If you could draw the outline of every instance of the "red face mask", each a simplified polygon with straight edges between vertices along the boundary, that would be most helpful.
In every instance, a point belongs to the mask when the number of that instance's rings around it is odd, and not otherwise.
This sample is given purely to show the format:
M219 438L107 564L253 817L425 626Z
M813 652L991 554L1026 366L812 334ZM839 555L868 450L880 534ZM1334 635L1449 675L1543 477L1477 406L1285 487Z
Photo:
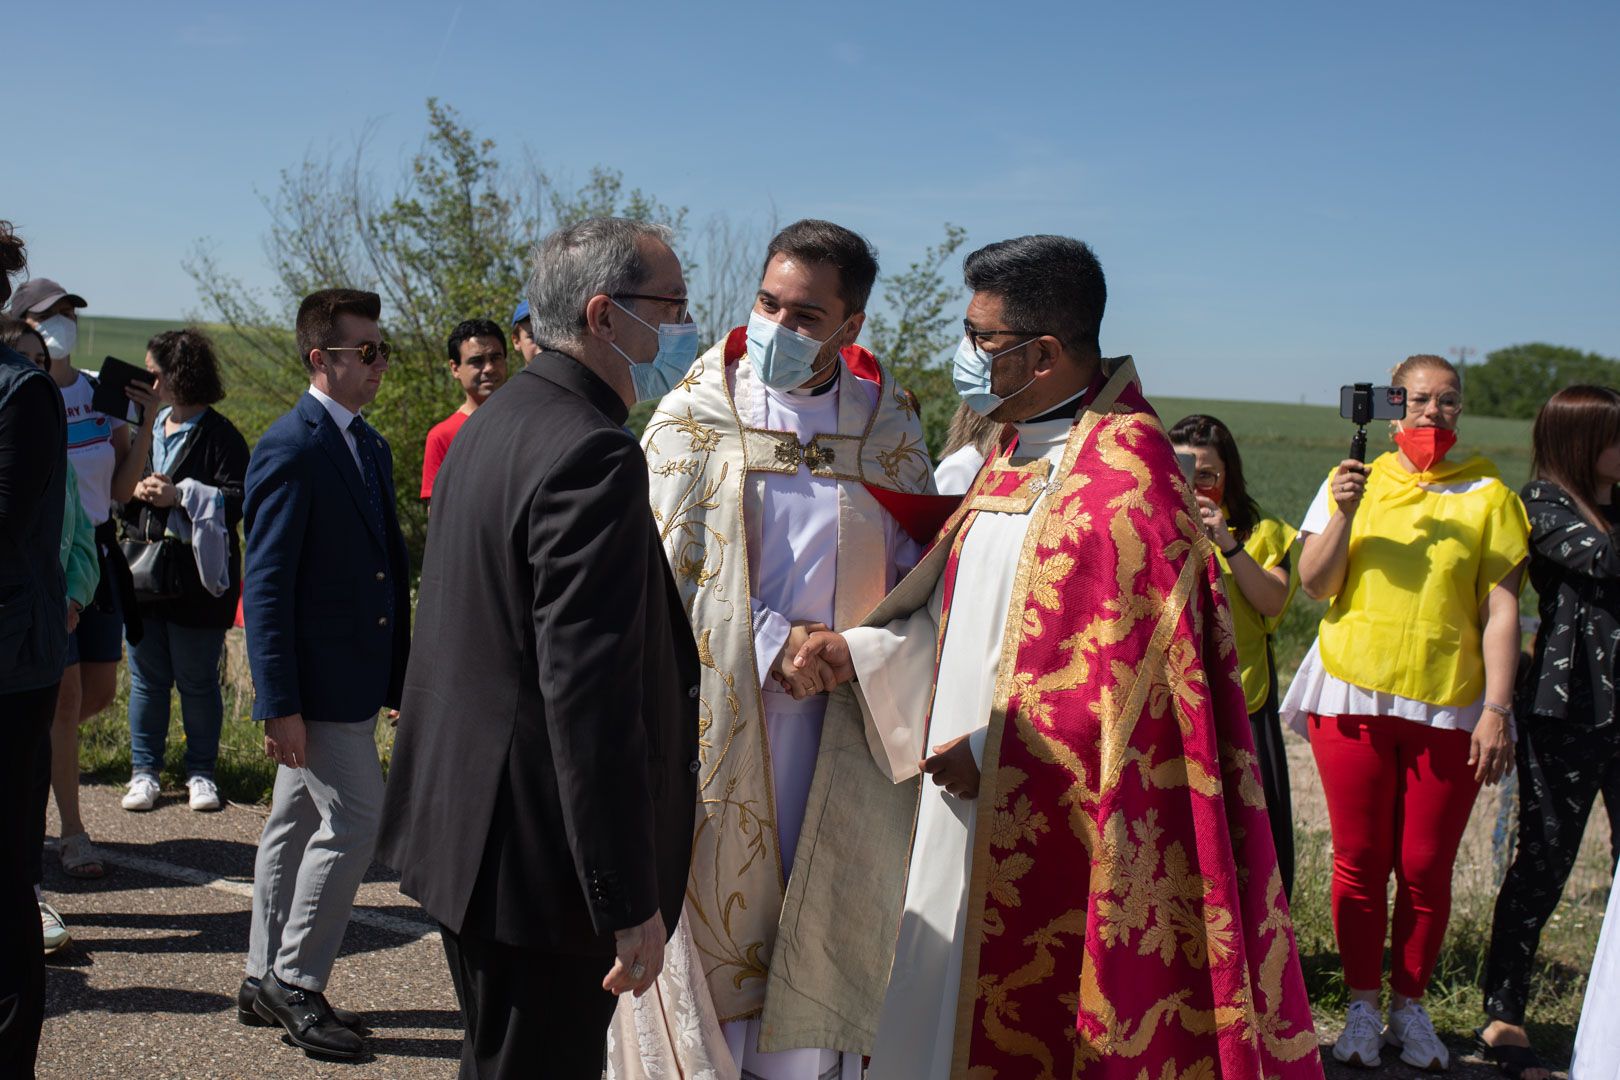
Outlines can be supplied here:
M1197 494L1214 502L1217 506L1222 505L1224 497L1224 479L1211 485L1194 487Z
M1418 470L1425 473L1444 458L1457 441L1456 431L1437 427L1416 427L1398 430L1393 437L1396 444Z

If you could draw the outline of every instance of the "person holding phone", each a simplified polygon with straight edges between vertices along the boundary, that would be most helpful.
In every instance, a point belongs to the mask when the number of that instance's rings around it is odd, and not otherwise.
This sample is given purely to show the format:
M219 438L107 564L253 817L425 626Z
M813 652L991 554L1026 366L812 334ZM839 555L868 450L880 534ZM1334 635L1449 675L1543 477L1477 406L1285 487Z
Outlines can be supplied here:
M178 688L186 740L185 764L189 807L197 811L219 810L221 802L213 774L224 715L218 669L226 631L233 625L240 591L241 562L237 530L242 514L249 450L239 431L212 406L225 396L212 343L201 331L191 328L163 332L150 339L145 359L161 407L143 425L150 448L150 472L135 485L133 497L122 509L125 538L148 543L174 537L179 593L168 598L138 597L143 634L129 646L131 686L128 714L132 752L132 776L121 806L130 811L152 810L158 797L170 719L170 691Z
M59 853L63 872L73 878L100 878L106 867L87 832L79 809L79 726L113 703L117 666L122 657L126 620L132 638L139 637L139 620L112 517L114 508L131 498L150 450L150 423L132 432L124 418L105 415L92 408L95 380L72 365L72 357L77 344L78 314L88 303L50 278L30 279L16 289L6 311L38 330L47 347L51 374L62 394L68 425L68 458L78 477L78 492L84 511L95 529L100 581L94 601L82 613L70 641L52 729L52 786L61 822ZM152 389L132 383L126 394L149 414L158 399Z
M1294 849L1290 780L1278 709L1278 692L1271 640L1297 585L1291 566L1296 531L1281 519L1266 513L1248 493L1241 456L1230 429L1213 416L1194 414L1183 418L1170 429L1169 438L1178 455L1189 454L1194 466L1192 481L1204 532L1216 548L1235 630L1239 665L1284 893L1291 897L1294 875Z
M1344 974L1352 1001L1333 1055L1341 1062L1376 1067L1382 1044L1399 1049L1401 1060L1417 1068L1445 1069L1450 1059L1421 1003L1448 924L1455 854L1481 783L1495 783L1513 767L1512 692L1519 651L1518 600L1530 532L1523 505L1489 461L1477 455L1450 460L1463 403L1460 375L1443 357L1418 354L1396 367L1391 382L1406 391L1406 417L1393 423L1395 449L1366 466L1353 458L1340 463L1322 486L1303 523L1300 578L1307 595L1331 602L1318 633L1283 702L1283 719L1309 736L1327 801L1334 854L1331 904ZM1388 913L1385 893L1392 870L1396 877L1391 1010L1386 1028L1378 1014Z
M1520 770L1518 847L1497 899L1484 978L1484 1006L1490 1022L1478 1033L1484 1056L1521 1080L1546 1080L1550 1068L1530 1047L1524 1024L1530 977L1541 933L1561 898L1598 792L1620 783L1620 724L1616 723L1620 657L1620 504L1615 497L1620 478L1620 392L1607 387L1576 385L1555 393L1539 411L1533 429L1533 478L1522 491L1531 526L1529 575L1539 597L1540 624L1531 661L1519 678L1517 764ZM1600 988L1599 970L1616 971L1614 963L1594 966L1587 998L1612 1001ZM1578 1050L1593 1043L1602 1025L1583 1025ZM1620 1059L1620 1040L1609 1039L1610 1059Z

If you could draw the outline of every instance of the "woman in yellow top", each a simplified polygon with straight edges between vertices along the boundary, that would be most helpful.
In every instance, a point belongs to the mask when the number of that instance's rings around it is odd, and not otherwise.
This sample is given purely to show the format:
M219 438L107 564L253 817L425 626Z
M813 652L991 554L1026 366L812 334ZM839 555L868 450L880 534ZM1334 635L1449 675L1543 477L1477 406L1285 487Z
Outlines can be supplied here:
M1283 703L1283 719L1307 730L1326 796L1334 851L1331 903L1344 976L1352 1001L1334 1056L1342 1062L1374 1067L1384 1044L1399 1049L1402 1061L1422 1069L1444 1069L1449 1059L1421 1003L1447 927L1454 857L1479 787L1499 780L1512 766L1511 701L1519 652L1518 597L1528 546L1528 524L1522 502L1482 456L1448 460L1462 408L1461 379L1452 364L1437 356L1419 354L1396 367L1392 382L1407 389L1407 416L1392 433L1398 449L1366 465L1347 459L1325 482L1302 525L1301 582L1309 596L1332 600L1319 632ZM1378 1015L1390 872L1396 877L1391 1011L1386 1029Z
M1248 493L1241 457L1230 430L1215 417L1195 413L1179 420L1168 433L1177 454L1192 457L1193 483L1205 531L1217 549L1236 634L1239 664L1284 892L1291 896L1294 873L1294 850L1290 784L1280 720L1271 639L1292 595L1291 550L1297 533L1288 523L1265 513Z

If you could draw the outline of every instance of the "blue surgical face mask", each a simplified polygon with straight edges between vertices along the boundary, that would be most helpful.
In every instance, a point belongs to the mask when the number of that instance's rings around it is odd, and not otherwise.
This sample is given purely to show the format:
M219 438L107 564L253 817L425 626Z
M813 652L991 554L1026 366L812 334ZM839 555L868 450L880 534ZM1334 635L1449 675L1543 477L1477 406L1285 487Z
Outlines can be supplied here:
M991 355L972 343L972 339L964 336L953 360L953 381L956 389L969 409L978 414L987 417L1005 402L1033 385L1034 377L1016 391L1003 397L990 392L992 363L996 358L1018 350L1031 343L1034 338Z
M755 311L750 316L746 332L749 357L758 376L770 388L785 392L797 388L810 379L815 372L814 362L823 346L840 332L849 320L842 322L826 339L819 341L793 331Z
M615 299L613 303L633 319L649 329L655 329L658 336L658 350L652 361L647 363L636 362L615 343L609 343L628 363L638 403L660 399L671 391L687 375L696 359L699 341L696 323L662 323L655 328Z

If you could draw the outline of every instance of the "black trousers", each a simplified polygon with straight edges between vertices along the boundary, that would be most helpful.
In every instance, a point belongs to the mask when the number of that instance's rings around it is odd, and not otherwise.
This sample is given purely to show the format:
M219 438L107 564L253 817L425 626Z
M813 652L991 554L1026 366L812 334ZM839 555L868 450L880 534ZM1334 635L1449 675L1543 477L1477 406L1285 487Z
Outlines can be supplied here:
M516 948L468 933L458 935L441 926L446 957L465 1025L460 1071L461 1080L497 1080L514 1077L544 1077L550 1080L600 1080L605 1066L607 1031L618 1000L600 986L613 962L611 957L588 957Z
M1602 790L1613 827L1620 807L1615 800L1620 794L1620 721L1598 728L1568 722L1531 717L1523 724L1516 749L1520 801L1517 849L1497 899L1484 978L1484 1009L1491 1018L1523 1025L1531 971L1542 931L1559 902L1576 856L1596 795Z
M40 766L40 747L44 747L44 769L49 771L49 736L59 686L54 684L46 688L0 696L0 1076L32 1077L44 1013L45 976L40 918L33 887L43 844L43 821L36 831L31 804L37 792L35 773Z
M1295 875L1295 851L1291 801L1291 786L1284 738L1280 723L1276 669L1272 662L1268 697L1260 709L1249 715L1269 820L1285 895L1290 901Z

